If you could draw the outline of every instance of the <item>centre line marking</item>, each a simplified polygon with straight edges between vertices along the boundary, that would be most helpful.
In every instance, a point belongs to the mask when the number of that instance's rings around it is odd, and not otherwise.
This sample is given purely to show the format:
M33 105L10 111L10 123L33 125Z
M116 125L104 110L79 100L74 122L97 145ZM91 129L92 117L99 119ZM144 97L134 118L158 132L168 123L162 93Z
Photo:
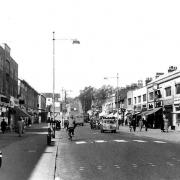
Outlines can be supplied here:
M160 143L165 143L167 142L161 141L155 141L153 142Z
M123 140L114 140L112 141L119 142L127 142L129 141Z
M138 140L134 140L132 141L139 142L146 142L148 141Z
M79 141L74 143L79 144L84 144L88 142L83 141Z

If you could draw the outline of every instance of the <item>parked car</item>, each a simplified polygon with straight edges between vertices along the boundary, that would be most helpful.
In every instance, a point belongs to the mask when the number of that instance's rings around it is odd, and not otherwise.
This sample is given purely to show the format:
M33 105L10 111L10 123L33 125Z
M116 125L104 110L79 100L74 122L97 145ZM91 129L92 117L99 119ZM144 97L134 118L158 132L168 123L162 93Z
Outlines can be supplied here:
M103 133L105 131L110 131L116 133L117 125L116 120L113 118L110 118L106 119L102 119L102 121L100 127L101 133Z

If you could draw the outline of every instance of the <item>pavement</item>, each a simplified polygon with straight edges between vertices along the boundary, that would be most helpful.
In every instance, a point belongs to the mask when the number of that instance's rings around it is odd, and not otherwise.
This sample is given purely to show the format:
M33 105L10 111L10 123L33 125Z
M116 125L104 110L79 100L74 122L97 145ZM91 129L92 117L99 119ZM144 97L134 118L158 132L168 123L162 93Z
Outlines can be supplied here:
M7 132L3 135L0 131L0 149L3 154L3 160L1 169L1 178L5 180L9 176L7 172L9 170L11 170L11 177L8 179L21 179L26 180L24 179L33 180L54 180L55 171L56 167L56 162L55 164L57 153L58 147L59 135L60 131L56 131L56 137L52 139L51 145L47 145L47 141L46 136L48 127L47 123L43 123L39 124L34 124L30 127L25 127L25 132L22 137L19 137L17 133L13 132ZM21 174L21 167L25 165L26 166L28 162L31 155L32 155L31 164L28 164L29 169ZM25 156L28 158L23 160L20 164L18 161ZM14 162L18 162L19 164L15 163ZM18 172L20 172L19 174L18 176ZM17 170L17 172L14 171ZM17 174L17 176L14 175Z
M27 180L37 180L35 179L42 180L53 180L55 179L56 169L56 162L58 154L57 154L59 146L60 146L59 142L61 137L61 131L56 131L56 137L52 139L52 145L46 147L45 152L37 163L36 166L31 174L31 177ZM163 132L162 133L160 129L149 129L145 131L144 127L141 132L137 126L136 132L130 132L128 126L120 126L118 132L119 130L119 133L123 132L128 133L133 135L131 136L141 136L163 140L169 141L177 143L180 143L180 131L169 130L169 132L167 133ZM0 150L6 149L8 145L12 143L12 144L17 143L19 142L21 138L19 138L17 133L11 132L9 132L4 134L0 134ZM25 130L25 134L22 135L24 139L29 137L33 131L33 130L40 129L46 129L48 128L47 123L43 123L39 124L34 124L30 127L27 127L27 133ZM28 132L28 130L29 129L32 131ZM52 153L47 153L50 152Z
M152 138L163 140L169 141L177 143L180 143L180 131L176 130L170 130L169 128L168 132L161 132L161 130L159 129L148 129L146 132L144 127L141 132L137 126L136 131L137 132L133 132L133 129L130 133L129 126L119 126L119 128L118 132L124 132L132 134L132 135L141 136Z

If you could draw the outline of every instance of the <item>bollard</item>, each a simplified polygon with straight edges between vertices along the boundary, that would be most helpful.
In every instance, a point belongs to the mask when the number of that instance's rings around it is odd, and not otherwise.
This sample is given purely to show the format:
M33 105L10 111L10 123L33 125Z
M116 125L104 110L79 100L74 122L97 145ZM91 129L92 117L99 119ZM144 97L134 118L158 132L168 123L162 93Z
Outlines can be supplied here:
M48 134L47 137L47 145L51 145L51 135Z
M48 128L47 141L47 145L51 145L51 136L52 136L51 132L51 128Z
M2 152L0 150L0 169L2 165Z

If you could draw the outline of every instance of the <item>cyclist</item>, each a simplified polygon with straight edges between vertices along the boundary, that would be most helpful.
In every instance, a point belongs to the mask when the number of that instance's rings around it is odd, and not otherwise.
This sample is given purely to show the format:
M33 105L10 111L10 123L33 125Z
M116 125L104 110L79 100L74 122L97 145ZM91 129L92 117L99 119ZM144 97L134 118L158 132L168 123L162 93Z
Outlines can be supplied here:
M74 130L76 126L75 120L73 116L74 115L71 115L68 121L69 121L68 125L68 129L69 139L71 139L71 136L74 135Z

